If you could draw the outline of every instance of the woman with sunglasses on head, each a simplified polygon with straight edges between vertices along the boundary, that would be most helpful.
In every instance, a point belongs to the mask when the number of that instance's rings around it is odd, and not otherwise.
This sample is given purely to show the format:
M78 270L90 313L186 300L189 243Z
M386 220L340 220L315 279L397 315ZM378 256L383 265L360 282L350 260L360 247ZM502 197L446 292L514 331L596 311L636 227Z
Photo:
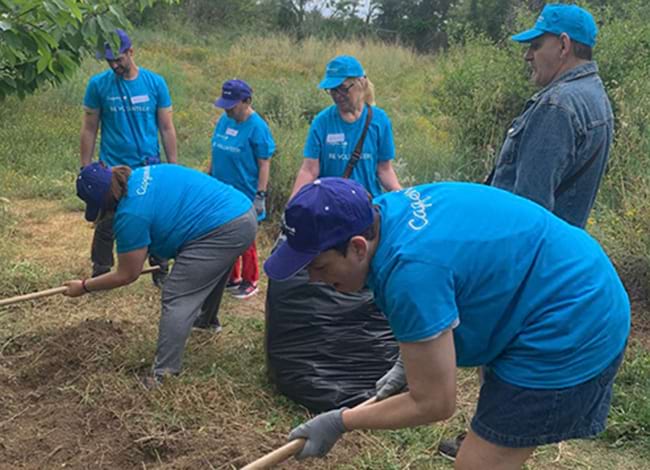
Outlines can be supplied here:
M326 90L334 101L333 105L321 111L312 122L304 149L304 159L293 187L292 196L303 186L313 181L318 177L343 176L355 148L360 140L367 122L368 126L359 157L350 174L346 175L360 183L374 196L380 195L384 190L391 191L401 188L391 162L395 155L395 149L391 123L386 113L380 108L374 106L374 87L366 75L360 62L352 56L337 56L327 64L324 79L319 83L319 88Z

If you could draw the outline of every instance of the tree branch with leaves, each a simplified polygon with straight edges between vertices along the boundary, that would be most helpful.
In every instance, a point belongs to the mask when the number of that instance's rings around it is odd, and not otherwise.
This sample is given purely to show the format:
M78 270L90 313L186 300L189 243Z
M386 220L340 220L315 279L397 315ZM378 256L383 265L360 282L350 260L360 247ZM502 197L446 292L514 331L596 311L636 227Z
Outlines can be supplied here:
M117 27L128 29L130 24L124 12L135 7L141 11L159 2L171 4L180 0L0 0L0 100L10 95L22 97L32 93L45 83L58 83L72 76L85 56L103 48L105 41L117 48L119 40L114 32Z

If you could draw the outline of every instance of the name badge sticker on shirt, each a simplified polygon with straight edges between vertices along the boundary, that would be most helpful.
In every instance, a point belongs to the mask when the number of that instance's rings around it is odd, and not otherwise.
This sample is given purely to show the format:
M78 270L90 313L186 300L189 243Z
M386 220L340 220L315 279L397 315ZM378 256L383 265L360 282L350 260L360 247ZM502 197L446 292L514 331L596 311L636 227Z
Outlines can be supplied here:
M227 128L225 132L228 136L236 137L237 136L239 131L235 129L229 128Z
M131 97L131 103L134 104L139 104L149 102L150 100L148 95L137 95L139 96L135 96Z
M343 143L345 140L345 134L343 133L338 133L334 134L328 134L326 138L327 145L328 144L336 144Z

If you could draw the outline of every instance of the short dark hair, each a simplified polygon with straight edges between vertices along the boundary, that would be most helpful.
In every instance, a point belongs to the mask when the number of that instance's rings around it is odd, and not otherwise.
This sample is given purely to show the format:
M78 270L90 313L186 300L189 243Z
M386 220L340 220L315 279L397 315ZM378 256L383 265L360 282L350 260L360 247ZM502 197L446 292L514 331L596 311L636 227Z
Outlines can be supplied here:
M593 56L593 51L592 47L591 47L579 42L572 41L572 51L575 56L579 59L587 60L591 61Z
M377 236L379 232L380 216L378 209L375 207L373 207L373 221L371 225L363 232L357 235L361 236L367 240L370 241L374 240ZM344 242L332 248L339 252L345 257L347 254L349 243L352 237Z

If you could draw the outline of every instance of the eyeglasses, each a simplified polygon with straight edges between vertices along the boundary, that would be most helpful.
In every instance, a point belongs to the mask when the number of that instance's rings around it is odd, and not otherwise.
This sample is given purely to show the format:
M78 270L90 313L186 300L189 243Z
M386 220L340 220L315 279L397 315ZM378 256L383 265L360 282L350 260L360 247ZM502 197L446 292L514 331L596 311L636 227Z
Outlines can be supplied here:
M347 86L341 85L335 88L328 89L327 91L330 95L337 94L344 96L346 96L349 94L349 90L354 86L356 82L353 81L350 85Z

